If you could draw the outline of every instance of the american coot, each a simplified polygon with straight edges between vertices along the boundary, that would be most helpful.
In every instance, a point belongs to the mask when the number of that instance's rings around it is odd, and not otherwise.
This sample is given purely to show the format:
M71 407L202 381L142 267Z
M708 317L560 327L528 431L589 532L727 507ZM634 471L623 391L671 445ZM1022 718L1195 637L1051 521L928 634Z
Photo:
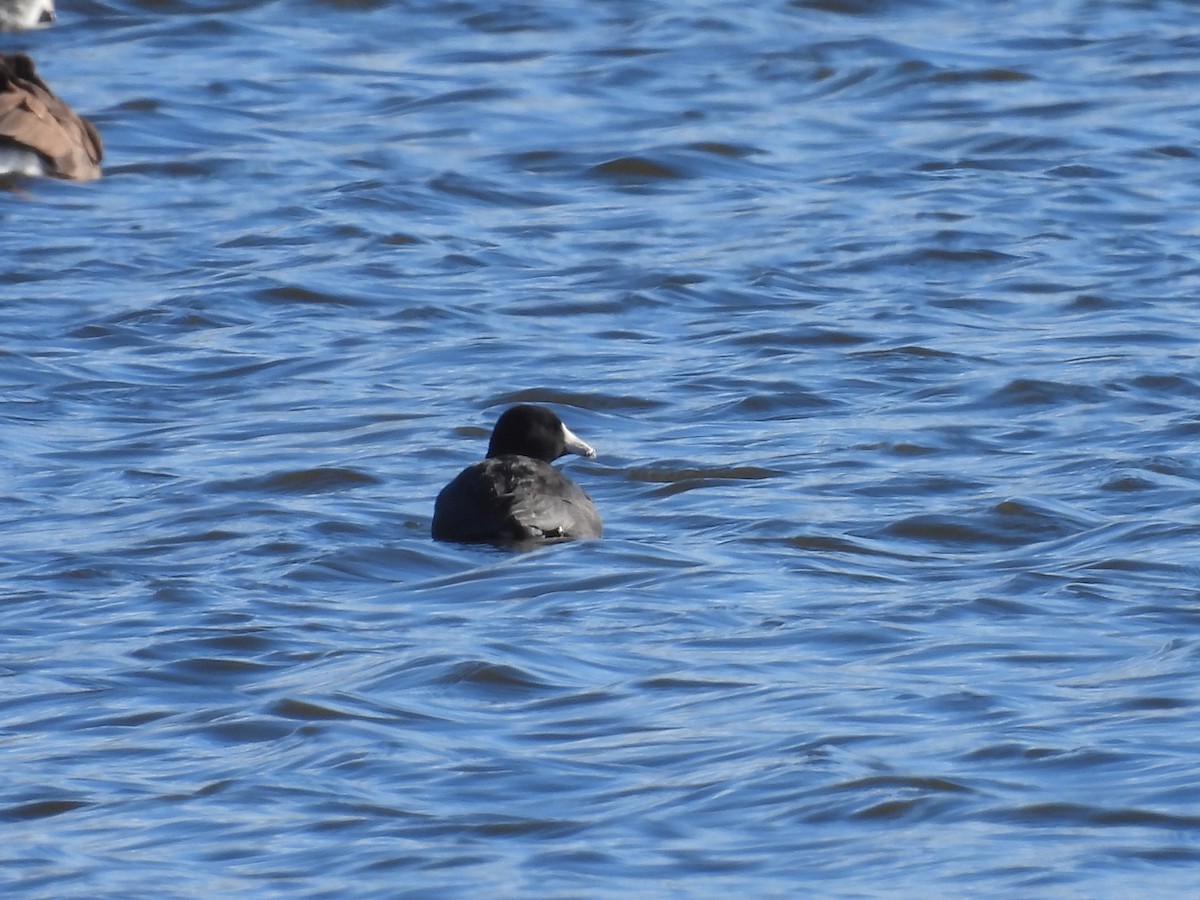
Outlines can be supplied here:
M519 405L506 410L495 424L486 458L466 468L437 495L431 531L434 539L463 542L487 542L505 545L599 538L602 533L601 519L591 498L574 482L548 463L569 452L593 458L596 452L566 428L556 414L543 406Z
M103 153L101 138L95 128L55 95L36 73L32 59L23 54L0 54L0 173L28 175L47 175L76 180L90 180L100 177L100 163Z
M0 31L20 31L43 27L52 24L56 19L54 0L0 0Z

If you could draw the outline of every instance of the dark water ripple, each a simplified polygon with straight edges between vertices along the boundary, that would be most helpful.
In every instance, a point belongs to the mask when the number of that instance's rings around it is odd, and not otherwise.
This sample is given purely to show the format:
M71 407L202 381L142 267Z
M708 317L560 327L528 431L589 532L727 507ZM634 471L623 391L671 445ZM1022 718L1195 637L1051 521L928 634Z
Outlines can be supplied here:
M1194 890L1200 843L1196 763L1200 501L1196 221L1195 26L1188 4L1082 0L996 5L869 0L743 4L554 4L82 0L61 6L59 27L19 38L52 86L103 130L107 176L97 184L19 183L3 194L0 540L0 739L7 776L0 794L4 896L538 896L892 895L1184 896ZM605 513L605 540L518 554L431 543L428 523L436 489L482 450L497 410L514 402L552 403L601 454L566 464Z

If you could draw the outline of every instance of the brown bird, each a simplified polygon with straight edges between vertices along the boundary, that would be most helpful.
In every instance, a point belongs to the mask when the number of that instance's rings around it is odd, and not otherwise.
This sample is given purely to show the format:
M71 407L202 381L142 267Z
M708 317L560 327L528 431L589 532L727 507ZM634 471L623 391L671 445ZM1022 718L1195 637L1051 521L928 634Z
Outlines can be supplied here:
M54 0L0 0L0 31L22 31L51 25L56 19Z
M92 124L77 114L49 89L37 74L32 60L25 54L0 54L0 172L9 174L44 175L82 181L100 178L103 147L100 136Z

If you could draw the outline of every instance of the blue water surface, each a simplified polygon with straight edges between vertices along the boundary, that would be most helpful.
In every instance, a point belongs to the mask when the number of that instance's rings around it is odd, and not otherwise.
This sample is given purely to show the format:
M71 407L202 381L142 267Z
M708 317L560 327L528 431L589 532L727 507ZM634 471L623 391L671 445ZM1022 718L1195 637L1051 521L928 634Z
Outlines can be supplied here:
M104 134L105 178L92 184L18 180L0 192L0 597L0 880L6 897L676 897L1187 896L1200 878L1200 459L1200 263L1200 40L1191 3L1106 0L521 3L347 0L62 0L58 27L2 40L33 55L45 80ZM521 553L432 542L428 529L436 491L483 452L494 417L513 402L548 403L600 455L564 463L605 516L605 539Z

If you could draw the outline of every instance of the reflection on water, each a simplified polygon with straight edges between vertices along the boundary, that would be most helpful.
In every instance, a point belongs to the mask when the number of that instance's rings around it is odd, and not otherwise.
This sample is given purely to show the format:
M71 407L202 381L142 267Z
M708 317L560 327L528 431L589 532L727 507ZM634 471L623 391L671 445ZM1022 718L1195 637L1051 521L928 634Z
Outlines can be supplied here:
M515 5L284 2L271 4L82 2L61 10L59 27L19 38L49 82L101 128L108 150L105 179L89 186L27 181L4 193L3 457L2 731L10 889L30 896L235 893L460 895L484 883L500 896L662 896L928 893L1183 894L1195 879L1196 464L1191 448L1200 427L1192 208L1197 206L1192 18L1186 5L861 3ZM437 489L479 454L498 409L520 401L554 405L601 454L564 463L602 510L605 540L520 554L431 542L428 525Z

